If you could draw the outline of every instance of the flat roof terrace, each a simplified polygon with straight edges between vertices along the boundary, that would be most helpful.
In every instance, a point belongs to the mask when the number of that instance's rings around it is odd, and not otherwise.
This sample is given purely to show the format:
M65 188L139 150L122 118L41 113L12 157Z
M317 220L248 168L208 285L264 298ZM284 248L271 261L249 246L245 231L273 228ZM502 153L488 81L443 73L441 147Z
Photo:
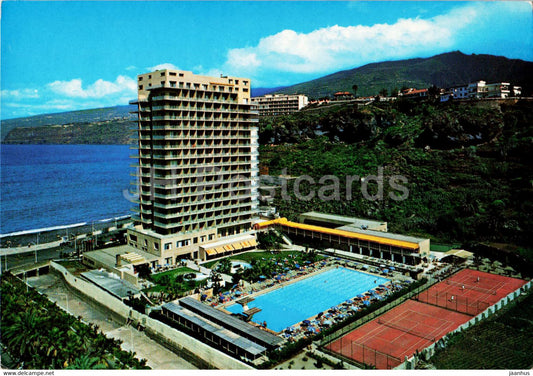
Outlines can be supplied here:
M342 226L347 225L356 227L361 229L363 227L376 230L379 229L383 229L385 232L387 228L387 222L372 220L336 215L328 214L316 212L307 212L299 215L299 220L301 223L316 224L315 222L319 222L322 224L332 224L326 227L337 228L338 225Z
M186 297L178 301L180 305L197 314L242 336L269 349L278 347L284 340L281 338L275 335L260 329L248 323L242 321L219 310L202 303L190 297Z
M266 352L266 348L229 330L218 324L209 321L205 318L183 307L171 302L162 306L164 314L169 318L188 328L197 332L203 331L202 336L207 340L220 347L238 355L243 355L255 359Z
M114 296L120 299L124 299L132 295L136 295L140 293L140 290L130 283L118 277L112 277L109 272L104 272L96 270L92 270L87 272L81 273L81 276L102 289L108 292Z

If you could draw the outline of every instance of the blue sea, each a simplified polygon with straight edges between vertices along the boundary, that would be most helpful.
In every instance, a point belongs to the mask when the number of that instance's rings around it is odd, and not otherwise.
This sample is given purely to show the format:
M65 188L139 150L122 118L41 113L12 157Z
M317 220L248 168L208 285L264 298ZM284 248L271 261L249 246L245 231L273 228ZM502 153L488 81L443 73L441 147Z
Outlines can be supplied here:
M129 181L133 179L129 174L134 170L129 166L132 161L129 157L131 152L128 145L0 145L1 150L0 171L1 182L0 235L16 232L95 221L129 215L134 204L128 200Z

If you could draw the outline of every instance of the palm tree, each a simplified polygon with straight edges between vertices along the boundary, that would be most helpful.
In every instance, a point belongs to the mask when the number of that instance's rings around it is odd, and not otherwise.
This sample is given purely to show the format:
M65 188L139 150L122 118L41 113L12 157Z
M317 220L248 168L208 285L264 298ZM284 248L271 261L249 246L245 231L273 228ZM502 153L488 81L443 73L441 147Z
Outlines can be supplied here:
M21 361L27 361L32 359L32 355L36 353L39 346L41 323L34 309L15 314L15 316L12 324L4 328L2 333L3 339L9 347L12 354L19 357Z
M79 357L75 358L73 362L66 367L66 369L106 369L107 365L102 363L100 358L91 355L86 353L79 356Z
M354 94L354 97L356 97L356 94L358 89L358 85L357 84L353 84L355 85L352 85L352 89Z

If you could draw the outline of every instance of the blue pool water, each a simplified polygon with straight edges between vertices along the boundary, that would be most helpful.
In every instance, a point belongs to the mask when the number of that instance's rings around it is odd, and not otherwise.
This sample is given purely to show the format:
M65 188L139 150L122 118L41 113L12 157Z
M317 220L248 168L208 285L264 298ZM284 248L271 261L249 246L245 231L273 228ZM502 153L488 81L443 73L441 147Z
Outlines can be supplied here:
M268 293L258 296L248 304L248 308L257 307L262 310L253 316L253 321L258 322L267 321L267 327L275 331L279 331L339 304L389 281L388 279L344 268L339 268L327 271L286 286ZM225 309L233 313L242 313L242 306L237 303Z

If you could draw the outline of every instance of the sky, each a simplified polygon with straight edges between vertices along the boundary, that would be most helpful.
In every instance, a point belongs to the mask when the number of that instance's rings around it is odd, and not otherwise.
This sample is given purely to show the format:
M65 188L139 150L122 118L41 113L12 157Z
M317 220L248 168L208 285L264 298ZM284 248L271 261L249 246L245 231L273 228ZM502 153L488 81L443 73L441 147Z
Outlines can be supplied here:
M467 54L490 54L533 61L533 15L531 1L454 2L450 1L370 1L310 1L191 1L116 1L8 1L1 3L1 111L0 118L5 119L49 113L126 104L136 97L136 75L165 67L186 70L198 74L216 76L222 74L250 78L254 87L272 87L296 84L342 70L354 68L373 62L431 56L457 50Z

